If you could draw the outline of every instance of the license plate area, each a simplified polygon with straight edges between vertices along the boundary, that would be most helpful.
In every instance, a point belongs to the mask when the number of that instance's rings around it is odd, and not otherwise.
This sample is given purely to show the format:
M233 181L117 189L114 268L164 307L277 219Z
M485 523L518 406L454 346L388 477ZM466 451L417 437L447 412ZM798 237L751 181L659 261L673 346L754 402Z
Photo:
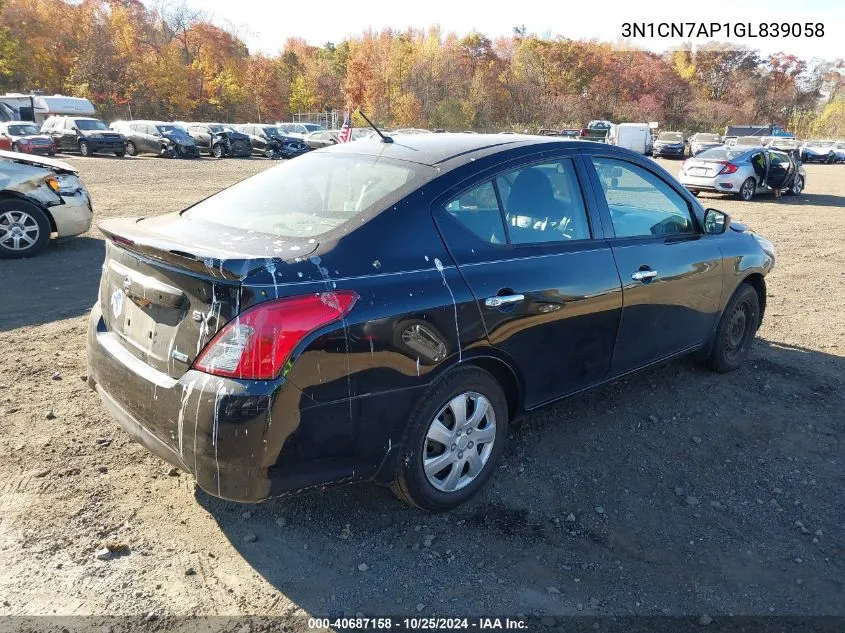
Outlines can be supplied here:
M134 299L126 294L120 286L111 283L109 308L112 312L110 320L113 332L120 336L138 356L148 361L168 362L168 355L179 324L186 312L177 308L159 305L143 299Z

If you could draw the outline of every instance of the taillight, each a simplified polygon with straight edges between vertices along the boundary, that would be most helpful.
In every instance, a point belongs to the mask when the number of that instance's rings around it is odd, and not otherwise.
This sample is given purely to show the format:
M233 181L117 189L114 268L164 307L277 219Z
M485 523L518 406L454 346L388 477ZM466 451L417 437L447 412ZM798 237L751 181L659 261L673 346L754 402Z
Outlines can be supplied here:
M724 166L720 171L718 175L728 174L732 174L736 172L738 168L735 164L728 162L720 161Z
M246 379L267 380L276 378L295 348L307 335L324 326L341 319L349 313L359 296L353 291L335 291L268 301L250 308L224 326L208 344L194 362L193 368L213 375Z

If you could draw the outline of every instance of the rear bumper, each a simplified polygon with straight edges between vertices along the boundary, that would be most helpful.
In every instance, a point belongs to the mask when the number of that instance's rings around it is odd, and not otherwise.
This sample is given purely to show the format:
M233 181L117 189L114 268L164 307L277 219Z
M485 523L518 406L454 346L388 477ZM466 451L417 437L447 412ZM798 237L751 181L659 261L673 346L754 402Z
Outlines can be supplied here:
M741 183L734 182L731 178L727 177L722 178L718 177L704 177L692 176L681 173L678 178L682 185L691 190L710 191L724 193L738 193Z
M144 363L122 346L115 334L106 330L99 303L91 311L87 345L88 383L99 394L104 406L128 434L158 457L193 474L198 485L209 494L236 502L257 502L305 488L369 478L373 476L382 462L383 452L367 461L368 467L362 468L354 462L358 457L349 400L318 405L287 381L244 381L218 377L189 369L178 381Z

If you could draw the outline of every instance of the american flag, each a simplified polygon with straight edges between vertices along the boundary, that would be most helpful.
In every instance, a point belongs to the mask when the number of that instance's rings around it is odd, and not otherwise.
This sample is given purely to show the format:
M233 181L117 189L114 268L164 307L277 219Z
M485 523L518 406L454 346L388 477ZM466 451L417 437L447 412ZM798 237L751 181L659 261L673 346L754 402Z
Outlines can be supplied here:
M347 112L342 126L338 134L338 143L345 143L351 141L352 131L352 126L351 121L350 114Z

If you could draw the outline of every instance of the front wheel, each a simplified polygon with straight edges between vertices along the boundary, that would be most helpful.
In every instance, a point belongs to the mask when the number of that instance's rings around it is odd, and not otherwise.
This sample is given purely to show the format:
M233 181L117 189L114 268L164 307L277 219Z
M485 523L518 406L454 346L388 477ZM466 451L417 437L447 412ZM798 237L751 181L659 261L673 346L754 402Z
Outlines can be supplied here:
M50 239L50 225L48 217L39 207L27 201L18 199L0 200L0 259L20 258L33 256L43 248Z
M756 189L756 180L752 177L748 177L742 184L739 191L739 197L744 201L750 201L754 196Z
M224 154L222 146L219 144L217 144L212 147L212 154L214 158L222 158Z
M760 322L760 302L756 291L751 285L744 283L738 289L728 304L719 322L709 360L710 367L715 371L724 373L737 369L744 361L748 355L755 335Z
M803 191L804 185L804 181L803 176L797 175L794 180L793 184L786 192L787 195L797 196Z
M129 156L133 156L133 157L137 155L137 148L133 141L128 141L126 145L126 152Z
M87 157L91 155L91 151L89 143L85 141L81 141L79 144L79 151L82 156Z
M408 503L429 511L445 511L456 507L472 498L490 478L502 451L507 432L508 408L503 391L493 376L480 368L467 366L449 372L437 380L420 400L411 416L403 441L403 448L393 489L398 498Z

